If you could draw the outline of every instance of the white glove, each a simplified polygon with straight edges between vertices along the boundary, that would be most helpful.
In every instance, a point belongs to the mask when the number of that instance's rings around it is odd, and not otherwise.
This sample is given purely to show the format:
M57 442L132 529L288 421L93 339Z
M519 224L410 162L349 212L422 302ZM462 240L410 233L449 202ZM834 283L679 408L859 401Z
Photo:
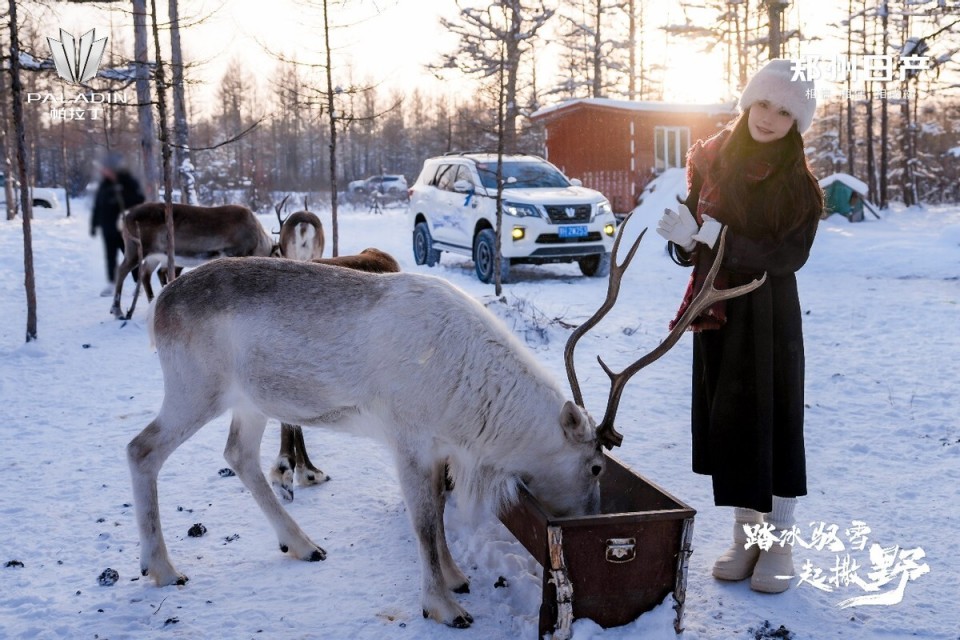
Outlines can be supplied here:
M692 236L692 241L700 242L707 245L712 250L722 229L722 224L709 216L702 215L703 223L700 227L698 232Z
M694 236L699 230L696 220L685 204L679 204L679 213L666 209L658 224L657 233L667 240L676 244L688 252L696 246Z

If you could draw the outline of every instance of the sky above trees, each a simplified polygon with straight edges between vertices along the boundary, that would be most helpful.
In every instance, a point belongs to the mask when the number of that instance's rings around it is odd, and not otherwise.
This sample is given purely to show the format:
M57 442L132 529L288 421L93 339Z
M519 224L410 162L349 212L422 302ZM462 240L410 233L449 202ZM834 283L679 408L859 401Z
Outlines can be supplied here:
M441 26L440 17L456 18L457 7L454 1L392 0L357 0L330 3L339 25L333 32L335 62L342 73L351 75L355 81L405 92L416 86L425 92L455 94L472 91L470 81L448 72L440 78L427 66L439 63L443 54L455 49L458 40ZM194 61L193 77L209 87L193 91L194 101L212 100L217 83L230 63L236 60L252 76L267 84L274 69L273 54L308 62L322 59L321 21L315 4L302 0L180 0L186 57ZM704 52L701 46L669 32L661 27L692 22L703 24L708 15L675 1L645 4L647 22L645 40L647 64L664 64L664 100L680 102L716 102L733 96L724 79L721 51ZM68 4L60 2L47 4L42 22L53 35L59 27L82 32L92 28L107 30L129 21L125 8ZM832 6L813 10L809 3L793 2L787 13L787 23L801 24L805 34L825 39L808 41L807 47L834 54L842 44L827 34ZM547 89L557 76L561 55L549 34L536 48L537 84Z

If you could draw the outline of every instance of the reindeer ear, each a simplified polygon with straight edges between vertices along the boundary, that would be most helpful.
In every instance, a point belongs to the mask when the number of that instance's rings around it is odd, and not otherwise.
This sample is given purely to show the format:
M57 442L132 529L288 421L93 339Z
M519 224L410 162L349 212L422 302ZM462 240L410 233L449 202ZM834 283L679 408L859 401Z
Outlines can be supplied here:
M588 421L582 409L569 400L564 403L561 410L560 419L560 423L566 437L577 442L585 442L589 439L590 435L588 427Z

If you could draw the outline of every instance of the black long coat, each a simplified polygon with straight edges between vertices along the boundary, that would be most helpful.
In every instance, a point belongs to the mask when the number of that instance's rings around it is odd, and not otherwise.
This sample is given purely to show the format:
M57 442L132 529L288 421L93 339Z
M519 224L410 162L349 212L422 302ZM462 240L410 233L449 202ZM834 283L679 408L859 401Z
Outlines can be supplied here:
M91 222L91 234L95 233L96 229L100 227L105 237L112 236L119 238L118 219L122 212L145 201L144 194L138 181L127 170L122 169L116 172L116 179L103 178L97 190L92 211Z
M744 507L763 512L772 511L772 496L793 497L807 494L803 425L804 413L804 354L801 311L795 274L806 262L817 230L817 216L807 224L778 241L771 239L753 240L728 229L723 267L729 273L729 287L747 283L767 271L767 282L752 292L726 302L727 321L723 327L694 333L692 397L693 471L712 476L715 505ZM715 254L701 244L694 257L705 274ZM695 212L699 186L695 184L686 205Z

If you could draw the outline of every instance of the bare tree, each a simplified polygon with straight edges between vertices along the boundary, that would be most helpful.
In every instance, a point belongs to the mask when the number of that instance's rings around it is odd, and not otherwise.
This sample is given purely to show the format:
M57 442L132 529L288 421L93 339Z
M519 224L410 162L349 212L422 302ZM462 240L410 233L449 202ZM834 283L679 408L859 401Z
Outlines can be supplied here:
M355 97L359 95L366 95L369 102L373 86L356 86L351 82L346 84L341 77L334 76L334 44L332 36L335 30L347 28L351 25L335 23L334 19L335 13L333 5L344 7L347 3L328 0L307 0L306 5L319 10L323 41L322 62L299 62L274 53L274 57L283 62L311 70L320 70L323 76L318 88L305 82L303 87L304 99L303 105L309 108L318 107L320 114L325 121L331 215L331 236L332 256L339 256L339 189L341 169L339 161L341 138L347 128L359 121L367 121L371 128L374 120L397 107L391 106L380 112L371 112L359 117L352 109ZM371 3L378 14L382 9L383 3ZM358 7L363 2L357 2Z
M502 260L500 259L502 243L503 213L503 189L504 185L503 172L503 162L506 140L506 53L507 45L501 40L499 48L499 61L497 77L497 160L496 179L497 183L496 200L496 214L494 272L495 295L500 296L502 292Z
M503 45L502 63L504 75L504 148L509 152L517 151L517 122L520 115L519 86L520 69L525 55L530 49L539 31L554 16L555 10L547 7L544 0L539 0L536 4L522 0L495 0L485 9L462 6L461 0L455 0L460 12L459 19L452 21L441 17L441 25L461 38L458 51L444 55L440 69L455 69L466 74L495 81L501 67L500 45Z
M337 136L337 121L338 115L335 108L334 96L335 88L333 82L332 57L330 37L329 0L322 0L325 53L325 68L327 111L329 127L330 188L331 199L332 233L332 255L336 258L339 254L338 201L337 174L336 166Z
M37 307L35 277L32 248L31 206L27 168L27 159L23 107L23 96L20 74L20 47L18 37L17 7L15 0L9 0L10 67L11 85L11 96L13 104L13 123L16 141L17 166L20 183L20 203L21 207L24 243L24 263L27 312L26 343L38 339L37 326Z
M561 25L558 41L564 52L569 75L556 89L572 98L581 92L590 97L604 97L614 86L613 74L627 68L619 61L628 45L611 38L614 22L622 17L622 8L617 0L567 0L559 14Z
M167 87L159 34L156 0L150 0L152 26L155 49L155 80L159 121L159 140L161 145L162 165L162 176L164 189L165 219L167 234L167 275L168 281L173 281L176 277L175 250L175 233L172 200L172 175L170 163L172 152L169 136L167 113ZM129 313L132 315L133 306Z

